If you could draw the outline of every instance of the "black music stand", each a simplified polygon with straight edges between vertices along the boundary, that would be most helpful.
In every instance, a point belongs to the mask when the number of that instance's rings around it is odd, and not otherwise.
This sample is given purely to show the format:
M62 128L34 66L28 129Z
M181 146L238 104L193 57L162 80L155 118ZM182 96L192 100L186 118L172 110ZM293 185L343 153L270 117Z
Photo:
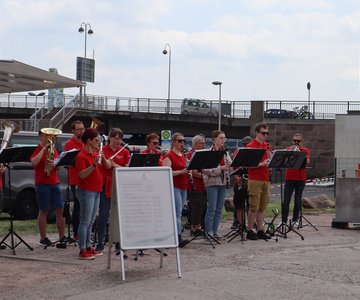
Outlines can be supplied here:
M279 150L275 150L272 156L268 166L270 168L276 168L280 172L281 202L281 210L282 212L284 203L283 194L283 188L282 169L286 168L290 168L299 169L303 166L304 160L306 157L306 153L299 151ZM277 235L276 236L276 242L279 236L287 238L287 234L291 231L295 233L300 236L303 241L304 237L291 226L287 225L285 222L281 221L281 224L275 229L273 235Z
M265 149L243 148L239 148L238 152L231 165L231 167L237 167L239 168L230 173L230 175L238 175L243 176L246 172L243 168L249 168L258 167L259 164L266 151ZM232 229L225 235L229 238L228 242L230 242L236 238L236 237L241 236L241 241L245 241L244 235L247 230L246 223L247 198L246 196L245 202L245 206L243 210L243 214L242 223L237 229ZM245 189L244 179L243 179L241 188Z
M6 148L0 153L0 163L5 164L8 168L8 184L10 207L9 213L10 217L10 226L8 234L1 240L0 245L4 244L4 245L13 250L13 255L15 255L15 248L22 243L27 246L29 250L33 251L33 248L28 245L15 231L13 225L13 206L14 204L12 200L11 181L11 169L9 164L15 162L24 162L29 161L31 156L37 147L31 146L26 147L22 147ZM11 239L11 244L6 243L6 240L9 236ZM15 243L14 236L16 236L19 242Z
M224 156L226 151L223 150L219 151L214 151L205 149L207 150L196 150L191 158L187 167L188 170L199 170L216 168L220 163L221 160ZM201 236L209 242L213 248L215 248L214 243L220 244L220 242L213 236L207 232L204 231L192 237L185 246L194 240Z
M132 153L130 159L129 163L129 167L144 167L159 166L159 161L161 154L156 154L136 153Z
M66 200L64 203L64 207L63 216L68 226L68 234L65 240L60 242L61 241L56 241L51 244L56 244L56 248L66 248L66 246L71 244L78 245L75 239L71 238L70 223L71 225L70 216L70 195L69 172L69 166L73 166L75 163L75 159L78 154L81 151L77 149L73 149L68 151L64 151L60 154L58 158L55 159L54 164L55 167L59 167L63 166L67 171L67 181L66 196ZM45 250L46 248L49 246L45 246Z

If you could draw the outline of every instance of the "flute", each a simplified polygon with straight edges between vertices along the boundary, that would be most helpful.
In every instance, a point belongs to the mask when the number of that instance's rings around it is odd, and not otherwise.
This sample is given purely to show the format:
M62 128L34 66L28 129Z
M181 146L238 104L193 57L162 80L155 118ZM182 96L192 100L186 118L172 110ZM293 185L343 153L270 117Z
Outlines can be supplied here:
M125 150L128 145L128 143L126 144L124 144L123 148L122 148L109 158L109 160L111 160L115 157L122 151L123 151L124 148Z
M99 153L98 164L102 163L101 162L101 158L102 160L101 156L102 152L102 143L100 143L100 148Z

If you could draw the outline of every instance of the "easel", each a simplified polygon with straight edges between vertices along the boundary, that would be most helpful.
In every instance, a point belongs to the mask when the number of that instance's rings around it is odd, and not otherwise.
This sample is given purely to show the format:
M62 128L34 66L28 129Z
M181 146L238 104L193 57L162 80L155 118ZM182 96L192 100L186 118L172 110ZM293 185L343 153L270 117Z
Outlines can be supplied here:
M57 159L55 159L55 167L59 167L64 166L64 167L67 171L67 181L66 196L66 200L64 204L64 208L63 215L68 226L68 234L65 240L60 243L58 241L51 243L56 245L57 248L66 248L67 245L74 244L74 246L77 246L77 243L75 239L71 238L70 223L71 225L70 216L70 195L69 172L69 166L71 166L75 164L75 159L78 154L81 151L77 149L75 150L63 151ZM45 246L46 250L47 246Z
M238 168L229 175L237 175L242 176L242 185L241 187L243 190L246 189L245 180L247 180L244 168L257 167L263 156L266 150L262 149L244 148L239 148L238 152L231 165L231 167L236 167ZM242 192L246 192L245 203L242 214L242 221L237 229L232 229L224 236L229 238L228 242L230 242L236 238L236 237L241 236L242 243L245 239L244 235L247 230L246 223L246 212L248 207L247 202L247 190Z
M297 151L279 150L275 150L272 156L268 166L270 168L276 168L280 171L281 195L281 210L283 210L284 201L283 192L283 188L282 169L287 168L299 169L303 164L306 154L305 152ZM291 231L295 233L300 236L303 241L304 237L291 226L282 221L280 225L275 229L274 234L276 237L276 241L278 241L278 236L285 238L287 238L287 234ZM276 236L276 232L278 233Z
M10 226L8 234L1 240L0 245L4 244L4 245L13 250L13 255L15 255L15 248L22 243L30 250L33 251L33 248L28 245L15 231L13 225L13 206L14 204L12 198L11 174L11 170L10 163L17 162L24 162L29 161L32 154L35 150L37 148L32 146L30 147L26 147L6 148L1 152L0 157L0 163L5 164L8 169L8 180L9 196L11 207L9 211L10 219ZM11 244L6 243L6 240L9 236L11 239ZM20 242L15 242L14 235L19 241Z
M196 150L191 158L187 167L188 170L197 170L200 172L204 169L209 169L216 168L220 163L225 154L225 151L215 151L204 149L206 150ZM188 244L194 240L201 236L208 241L213 248L215 248L214 243L219 244L221 243L213 236L207 232L206 233L206 227L204 231L196 235L186 243Z

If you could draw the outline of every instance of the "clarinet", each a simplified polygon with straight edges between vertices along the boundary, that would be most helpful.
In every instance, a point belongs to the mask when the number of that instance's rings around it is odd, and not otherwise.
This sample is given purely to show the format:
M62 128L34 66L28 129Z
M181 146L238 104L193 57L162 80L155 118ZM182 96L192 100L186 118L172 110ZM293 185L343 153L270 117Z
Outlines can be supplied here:
M189 179L191 186L192 191L194 192L196 189L194 181L193 175L191 170L189 170L188 177L189 175ZM183 154L186 162L186 166L190 165L189 164L189 161L186 154L187 154L184 148L183 150Z
M224 150L226 151L224 157L225 164L229 166L229 168L232 163L232 160L227 149ZM226 187L228 189L229 189L231 184L230 177L230 173L229 171L225 171Z

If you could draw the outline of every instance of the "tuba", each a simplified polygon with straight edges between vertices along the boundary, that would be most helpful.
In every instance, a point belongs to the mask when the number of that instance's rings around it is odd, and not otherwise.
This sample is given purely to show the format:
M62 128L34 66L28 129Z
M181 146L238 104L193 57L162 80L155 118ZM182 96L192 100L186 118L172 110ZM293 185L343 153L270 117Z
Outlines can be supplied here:
M92 121L90 127L91 128L96 129L105 123L103 123L103 122L98 119L94 117L92 117Z
M49 176L50 176L52 168L50 166L50 161L51 163L54 159L55 148L54 147L54 140L57 135L62 133L62 131L54 128L42 128L40 131L48 136L48 141L49 145L46 152L46 157L45 166L44 170L48 177Z
M4 132L0 148L0 154L8 145L12 134L20 131L20 126L15 123L11 121L5 121L1 123L4 129Z

